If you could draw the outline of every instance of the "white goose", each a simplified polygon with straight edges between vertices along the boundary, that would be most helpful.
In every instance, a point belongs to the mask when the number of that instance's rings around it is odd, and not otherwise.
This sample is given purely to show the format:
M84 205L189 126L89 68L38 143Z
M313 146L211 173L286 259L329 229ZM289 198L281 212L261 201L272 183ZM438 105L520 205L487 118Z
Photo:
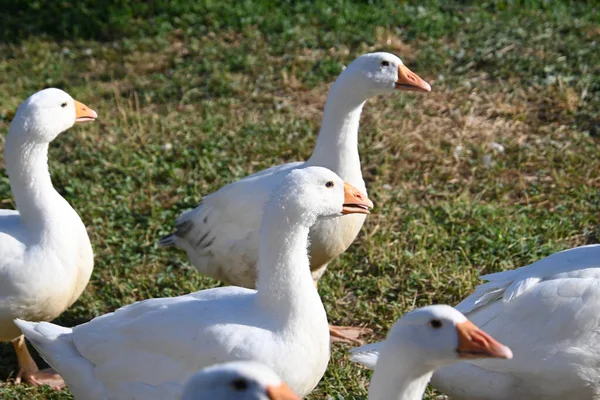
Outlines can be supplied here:
M358 131L361 112L367 99L378 94L391 93L398 90L429 92L430 86L406 67L398 57L388 53L373 53L360 56L348 66L334 83L327 98L321 127L316 146L310 158L305 162L288 163L265 170L225 186L204 198L199 206L182 214L177 221L176 232L159 240L159 244L165 246L174 245L186 251L190 261L199 272L233 285L254 288L257 276L256 267L259 252L258 233L262 218L262 210L271 192L292 169L314 166L326 167L337 174L344 180L366 193L358 150ZM311 228L310 239L310 267L316 284L330 262L348 248L358 234L365 220L365 215L349 215L342 218L320 221ZM331 326L331 337L353 341L366 330L359 328Z
M94 120L97 116L93 110L74 100L64 91L57 89L46 89L32 95L20 105L12 122L5 143L5 164L17 210L0 210L0 341L12 341L18 358L19 371L16 377L16 383L22 379L34 385L45 384L60 387L63 383L60 377L48 371L40 371L28 351L22 334L13 321L16 317L37 321L46 321L54 319L76 301L88 283L93 267L93 252L85 227L77 213L53 187L48 169L47 157L49 143L75 123Z
M130 400L263 400L300 400L291 390L271 369L262 364L252 361L237 361L212 366L204 369L192 376L185 385L173 382L167 382L157 386L142 384L132 387L132 392L125 397Z
M143 383L158 385L168 381L183 382L201 368L219 363L240 360L255 360L272 368L299 396L304 397L315 387L325 371L329 358L329 336L326 314L310 274L307 250L309 229L319 217L328 218L349 213L367 213L372 204L365 195L325 168L311 167L290 172L265 207L261 235L257 290L230 286L201 291L178 297L152 299L135 303L71 329L47 323L15 321L49 364L59 371L76 398L89 400L111 398L123 398L128 386Z
M385 341L377 344L381 347L381 354L377 360L377 354L372 352L374 345L368 345L352 350L351 360L372 367L374 371L369 388L369 400L414 400L421 399L433 372L440 367L453 364L465 359L496 358L512 359L512 353L509 348L499 343L474 325L461 313L447 305L435 305L418 309L405 315L392 326Z
M540 399L547 400L600 398L600 306L600 245L589 245L559 252L523 268L481 276L488 282L478 286L474 293L456 307L487 332L511 347L515 353L515 358L510 362L481 360L474 363L460 363L441 369L433 375L432 385L455 399Z

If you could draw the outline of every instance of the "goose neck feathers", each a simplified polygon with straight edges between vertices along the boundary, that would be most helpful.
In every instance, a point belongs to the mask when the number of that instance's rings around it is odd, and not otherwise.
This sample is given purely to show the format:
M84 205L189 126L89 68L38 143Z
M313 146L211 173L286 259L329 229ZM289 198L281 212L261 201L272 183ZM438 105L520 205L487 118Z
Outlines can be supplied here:
M307 302L321 308L319 296L315 289L310 272L310 265L307 253L309 228L316 222L318 217L328 217L341 214L344 201L344 182L329 170L319 167L310 167L290 172L265 206L260 234L257 289L258 295L264 306L275 309L287 315L294 310L299 311L306 308L311 309Z
M320 130L318 136L316 145L311 156L307 161L307 165L319 165L330 169L338 174L346 180L364 191L364 185L360 168L360 158L358 150L358 133L361 113L368 96L365 92L358 89L357 84L362 85L362 79L352 70L346 69L333 84L326 101Z
M48 168L48 144L61 133L71 127L80 117L90 121L96 117L96 113L75 100L62 90L52 88L40 91L31 96L20 105L8 133L4 151L6 167L13 195L23 223L32 232L42 233L51 225L60 225L66 214L74 214L73 210L63 198L57 193L52 184Z
M56 191L52 184L48 168L48 144L39 144L25 143L16 149L11 141L7 140L5 155L6 166L10 181L11 190L15 199L16 206L20 213L22 223L32 232L42 233L48 226L61 221L53 221L53 216L57 216L57 210L70 207Z

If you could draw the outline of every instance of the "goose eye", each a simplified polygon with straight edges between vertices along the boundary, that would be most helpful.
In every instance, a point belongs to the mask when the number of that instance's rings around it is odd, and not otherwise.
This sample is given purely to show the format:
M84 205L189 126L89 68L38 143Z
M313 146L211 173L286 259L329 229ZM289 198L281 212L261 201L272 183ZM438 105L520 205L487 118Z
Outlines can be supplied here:
M248 387L248 383L245 379L239 378L240 379L236 379L231 382L231 386L232 386L234 390L238 391L242 391L247 389Z
M443 325L442 321L438 319L434 319L430 321L429 324L432 328L437 329L441 328Z
M67 102L63 102L61 105L62 109L63 108L67 106Z
M382 61L381 64L381 66L386 67L390 65L389 61Z
M329 181L324 185L328 188L334 187L334 183L333 181Z

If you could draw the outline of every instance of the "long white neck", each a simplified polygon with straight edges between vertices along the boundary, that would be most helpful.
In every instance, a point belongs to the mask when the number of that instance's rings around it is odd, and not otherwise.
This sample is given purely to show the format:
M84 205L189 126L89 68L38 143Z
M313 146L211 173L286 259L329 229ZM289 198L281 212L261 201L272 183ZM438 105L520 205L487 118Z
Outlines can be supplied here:
M310 266L307 252L309 228L306 220L292 221L287 211L279 201L271 201L265 211L260 232L260 246L258 264L258 277L256 286L259 300L263 306L272 310L286 320L296 317L300 314L310 311L312 306L323 307L310 273Z
M333 85L329 93L325 106L321 127L315 148L311 156L307 161L307 165L326 167L339 175L341 178L360 189L364 189L364 182L362 177L358 147L358 134L360 118L363 106L368 96L351 82L348 75L342 74Z
M57 211L64 206L65 200L57 193L52 184L48 168L48 143L36 143L24 139L23 135L12 131L12 125L5 144L5 162L12 192L23 224L31 233L38 232L43 233L61 218L61 214Z
M407 348L403 350L386 351L385 344L380 353L370 384L368 400L421 400L433 372L433 367L428 367L424 361L419 357L418 351L411 351Z

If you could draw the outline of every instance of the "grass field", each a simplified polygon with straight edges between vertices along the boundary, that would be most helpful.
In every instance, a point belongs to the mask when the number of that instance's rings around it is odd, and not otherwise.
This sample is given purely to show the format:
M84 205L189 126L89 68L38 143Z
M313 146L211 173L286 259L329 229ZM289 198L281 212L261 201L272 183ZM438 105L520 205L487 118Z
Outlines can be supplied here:
M50 149L50 164L54 185L80 214L89 231L95 253L95 272L82 298L56 322L66 325L78 324L131 302L157 296L173 296L219 284L190 270L183 252L156 248L156 239L172 230L176 216L222 185L274 164L307 158L313 147L329 85L347 63L362 53L381 50L397 53L410 68L433 85L431 94L399 94L370 99L361 118L360 149L367 184L376 207L354 245L331 266L318 286L331 322L372 327L379 340L398 317L412 308L433 303L454 304L471 292L481 274L521 266L564 248L600 241L600 6L591 2L510 1L398 2L394 0L353 2L243 0L226 6L217 1L161 0L150 6L138 1L80 2L9 2L0 17L0 131L6 132L18 104L35 91L50 86L60 87L98 112L99 121L74 128L57 139ZM329 370L309 399L365 398L369 372L348 362L346 345L335 345ZM0 345L0 394L3 399L71 399L68 391L57 392L12 384L16 362L11 344ZM0 176L2 207L14 207L7 177Z

